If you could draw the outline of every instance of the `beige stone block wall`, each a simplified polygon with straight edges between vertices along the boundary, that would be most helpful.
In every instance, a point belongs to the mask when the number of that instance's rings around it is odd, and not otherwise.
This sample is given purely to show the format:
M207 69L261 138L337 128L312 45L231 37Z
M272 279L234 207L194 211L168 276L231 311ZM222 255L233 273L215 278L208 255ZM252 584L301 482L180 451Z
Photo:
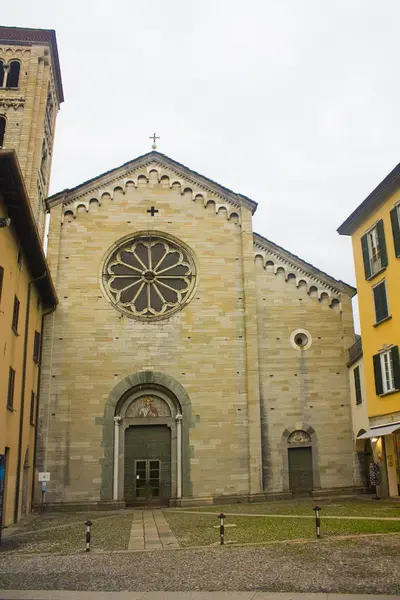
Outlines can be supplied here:
M38 459L40 468L51 471L52 476L48 489L48 500L99 500L103 458L101 421L106 401L113 387L127 375L144 370L158 371L172 376L184 386L192 403L193 420L190 436L193 495L248 494L250 470L259 481L260 438L249 440L249 418L258 432L257 409L249 406L257 401L258 389L254 372L250 384L245 366L257 357L257 342L251 296L246 304L243 279L253 261L251 243L243 239L241 225L227 219L225 209L216 214L214 202L204 208L203 200L193 201L190 193L182 193L183 186L168 187L151 174L149 183L139 181L137 189L129 183L123 191L112 192L111 186L103 191L101 206L88 195L82 198L84 205L77 209L75 217L66 214L60 235L60 208L52 213L48 255L60 302L58 310L47 320L43 368L40 447ZM101 267L105 254L118 239L139 231L163 231L192 248L197 268L197 288L190 303L168 319L152 322L143 322L128 318L113 308L104 297L100 287ZM252 340L247 343L245 323L246 310L252 320ZM154 218L146 212L152 204L160 211ZM250 234L251 219L247 218L247 238ZM249 468L249 448L254 458ZM252 489L260 492L258 483L254 483ZM248 400L249 389L255 396Z
M270 256L271 260L265 269L261 260L256 259L258 321L263 439L264 485L267 492L276 492L288 489L288 475L287 440L283 436L285 430L304 429L310 425L315 431L317 443L316 447L319 481L314 476L314 486L326 488L354 485L353 444L349 382L346 364L348 348L354 341L351 298L341 293L341 303L331 307L328 295L319 301L317 290L309 292L310 286L299 282L301 275L293 269L293 275L288 277L291 267L279 270L276 258ZM311 335L312 343L309 349L303 350L293 347L290 341L291 335L296 329L305 329ZM325 288L317 283L320 292Z

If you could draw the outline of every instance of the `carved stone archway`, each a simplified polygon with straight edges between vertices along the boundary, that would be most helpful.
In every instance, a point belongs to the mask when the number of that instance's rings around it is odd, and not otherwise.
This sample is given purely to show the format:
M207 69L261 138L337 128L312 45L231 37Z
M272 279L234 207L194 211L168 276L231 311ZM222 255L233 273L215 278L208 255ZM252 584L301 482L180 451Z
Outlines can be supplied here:
M155 419L171 427L171 438L173 443L172 454L175 458L172 473L172 503L179 503L180 497L192 497L192 487L190 477L189 430L192 425L192 416L191 403L187 392L179 382L170 376L158 372L144 371L127 377L122 380L112 389L105 406L103 422L103 436L104 458L102 474L101 497L102 501L123 501L123 479L120 474L123 469L123 436L119 435L119 429L122 422L122 429L135 424L155 423ZM169 407L170 415L157 416L148 414L137 414L130 412L137 399L142 399L146 397L158 398ZM114 482L114 472L118 469L118 483L116 492ZM181 465L180 477L175 466L179 461ZM113 452L118 446L118 453Z
M313 490L321 488L319 468L319 455L317 435L313 427L306 423L294 424L283 431L281 444L283 465L282 466L283 491L290 491L289 478L289 466L288 449L291 447L310 447L312 451Z

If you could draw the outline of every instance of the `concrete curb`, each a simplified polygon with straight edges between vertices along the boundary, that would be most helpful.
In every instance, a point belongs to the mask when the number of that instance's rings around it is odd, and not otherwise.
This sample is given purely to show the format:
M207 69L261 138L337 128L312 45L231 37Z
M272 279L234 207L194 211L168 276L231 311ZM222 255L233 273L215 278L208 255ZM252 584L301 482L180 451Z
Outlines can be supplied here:
M399 596L385 595L345 594L317 593L286 593L264 592L143 592L101 592L89 591L85 592L75 591L40 590L0 590L0 600L393 600Z

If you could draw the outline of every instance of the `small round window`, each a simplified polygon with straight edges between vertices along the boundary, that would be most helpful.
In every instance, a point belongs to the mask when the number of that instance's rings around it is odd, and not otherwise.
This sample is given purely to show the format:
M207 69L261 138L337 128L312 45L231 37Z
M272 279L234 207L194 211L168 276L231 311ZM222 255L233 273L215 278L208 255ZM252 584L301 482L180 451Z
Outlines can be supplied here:
M295 335L294 340L295 344L299 347L303 347L307 345L308 341L308 338L306 334L302 333L299 333Z
M194 261L189 250L179 243L168 238L154 233L154 235L146 234L140 234L124 240L110 251L104 265L102 277L103 289L114 307L128 316L146 320L167 317L178 310L189 301L194 290L196 276Z
M290 342L293 347L298 350L306 350L311 346L312 340L310 333L304 329L298 329L291 333Z

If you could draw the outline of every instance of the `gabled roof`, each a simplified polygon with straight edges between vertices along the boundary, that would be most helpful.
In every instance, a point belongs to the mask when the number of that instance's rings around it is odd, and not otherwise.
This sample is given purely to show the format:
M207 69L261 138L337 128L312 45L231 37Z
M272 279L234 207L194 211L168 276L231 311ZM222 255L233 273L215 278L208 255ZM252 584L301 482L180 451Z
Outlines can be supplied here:
M225 197L233 203L237 205L244 205L252 211L252 215L256 211L257 203L246 196L235 192L208 178L163 154L156 151L152 151L127 162L120 166L105 172L78 185L73 188L64 190L47 198L47 207L50 208L60 203L67 203L72 197L84 194L85 192L89 193L94 184L102 180L101 185L106 186L108 180L112 181L115 177L121 177L135 170L153 163L157 163L166 168L176 172L183 177L207 188Z
M0 44L5 43L11 45L16 45L20 46L27 45L49 45L53 61L53 65L56 85L57 96L60 104L64 101L63 90L60 65L56 38L56 34L54 30L27 28L0 26Z
M338 280L292 253L275 243L259 234L254 233L254 243L260 247L282 258L285 262L316 279L317 279L329 287L333 288L340 292L344 292L351 297L355 296L357 292L356 288L340 280Z
M340 235L351 235L363 221L369 217L380 205L384 203L389 196L398 188L400 187L400 162L378 185L369 195L341 225L337 230Z
M22 249L27 266L33 279L37 280L35 284L43 304L47 308L55 308L58 302L57 297L34 218L15 150L0 150L0 193L7 209L7 215L11 220L11 227L15 231L19 244Z

